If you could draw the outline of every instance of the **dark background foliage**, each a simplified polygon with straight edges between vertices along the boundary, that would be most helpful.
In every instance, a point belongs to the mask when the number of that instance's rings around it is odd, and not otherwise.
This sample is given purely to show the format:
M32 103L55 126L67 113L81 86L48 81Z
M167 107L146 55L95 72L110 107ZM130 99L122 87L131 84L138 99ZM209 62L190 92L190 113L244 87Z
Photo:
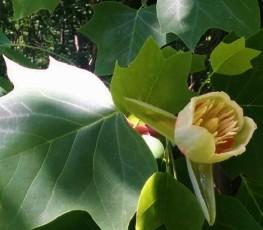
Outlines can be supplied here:
M11 0L2 0L0 3L0 30L11 40L14 49L20 52L39 67L45 67L48 63L48 54L58 59L92 71L94 67L96 52L96 46L84 36L78 33L78 29L92 17L92 5L97 4L103 0L61 0L59 5L52 13L45 10L42 10L32 15L19 20L12 20L13 10ZM219 30L209 30L203 37L196 50L197 53L209 53L221 40L225 33ZM141 0L118 0L131 7L138 8L141 6ZM178 38L171 44L178 49L187 49ZM5 66L1 61L0 70L0 75L5 75ZM155 4L157 0L149 0L147 4ZM259 0L261 11L263 8L263 1Z

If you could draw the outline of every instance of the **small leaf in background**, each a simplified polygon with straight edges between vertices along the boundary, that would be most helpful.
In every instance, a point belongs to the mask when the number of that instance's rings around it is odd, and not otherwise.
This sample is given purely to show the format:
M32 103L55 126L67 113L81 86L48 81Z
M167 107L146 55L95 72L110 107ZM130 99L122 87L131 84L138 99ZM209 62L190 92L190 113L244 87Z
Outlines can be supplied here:
M125 103L125 97L138 100L152 105L173 114L178 113L185 105L194 94L188 89L187 80L191 69L192 55L190 52L174 54L168 58L165 58L162 51L153 39L149 38L145 43L135 60L127 67L121 67L117 64L116 64L111 85L111 90L114 102L119 109L124 112L129 112L129 108Z
M14 13L14 19L20 19L24 17L28 16L42 9L46 9L50 11L53 11L56 7L58 4L60 0L18 0L12 0L13 7Z
M156 162L144 141L129 126L125 118L120 114L115 112L110 93L106 87L96 76L89 72L51 59L49 68L45 70L38 70L25 68L7 59L6 61L9 79L14 83L14 90L0 98L0 129L1 136L0 145L0 182L1 194L0 229L11 229L27 230L44 225L66 213L75 210L82 210L88 212L101 229L110 230L123 230L127 228L131 219L135 212L141 188L147 179L156 169Z
M98 50L95 71L99 75L107 75L112 74L116 60L117 60L120 65L127 66L131 60L135 57L143 44L148 37L151 36L155 39L160 46L165 44L166 40L165 34L161 33L156 14L156 10L155 6L143 7L137 10L128 7L122 4L115 2L103 2L94 6L94 16L89 22L80 29L79 31L96 43Z
M216 74L215 73L211 79L214 90L219 91L224 91L229 94L232 99L242 106L246 115L254 119L258 127L250 142L247 147L246 153L236 159L232 159L223 163L226 170L229 175L234 176L245 174L250 178L259 182L259 183L263 183L263 156L259 150L262 148L263 131L262 127L263 121L263 87L262 89L263 81L263 74L262 76L263 68L263 55L262 53L252 61L253 68L240 75L230 76ZM263 45L262 41L263 37L263 30L246 40L246 47L257 50L263 51Z
M163 32L173 32L184 41L188 48L194 49L200 38L208 29L215 28L221 29L230 32L234 32L240 36L249 36L256 32L260 29L260 15L258 1L256 0L244 0L230 1L226 0L218 1L188 0L182 0L178 1L170 0L157 0L157 15Z
M217 199L217 218L214 226L210 227L206 227L203 229L208 230L261 230L263 229L260 226L250 214L238 199L228 196L222 196Z
M165 226L167 230L201 230L204 220L202 212L198 203L193 194L186 187L176 180L170 175L166 173L156 173L148 179L141 192L137 211L136 222L136 230L156 230L158 227Z
M236 75L241 74L248 70L252 68L251 60L258 56L261 52L250 48L246 48L245 43L245 38L241 38L229 44L222 42L217 46L216 47L211 54L211 55L210 59L213 70L213 72L225 75Z

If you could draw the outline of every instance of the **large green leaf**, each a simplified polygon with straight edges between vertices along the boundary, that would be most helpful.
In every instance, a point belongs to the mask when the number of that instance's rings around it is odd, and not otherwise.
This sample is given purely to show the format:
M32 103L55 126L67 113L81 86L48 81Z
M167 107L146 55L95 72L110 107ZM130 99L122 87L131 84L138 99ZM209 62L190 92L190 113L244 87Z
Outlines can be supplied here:
M217 199L217 218L216 222L214 226L209 228L205 228L205 229L214 230L246 230L250 229L257 230L263 230L260 226L250 214L238 199L228 196L222 196Z
M98 52L96 62L96 73L100 75L105 75L112 74L116 60L118 60L119 65L127 66L131 60L135 57L145 41L149 36L153 36L160 46L161 45L165 44L166 40L165 34L161 33L158 21L157 19L155 6L143 7L137 10L128 7L122 4L115 2L103 2L94 6L94 16L89 22L80 29L81 32L92 40L97 44Z
M222 42L215 48L211 54L211 55L210 59L214 74L215 73L217 73L227 75L236 75L241 74L248 70L248 69L252 68L251 60L258 56L261 52L250 48L246 48L245 45L245 39L243 38L239 38L241 39L236 40L229 44Z
M130 112L128 107L125 102L126 97L147 103L174 114L178 113L188 102L189 100L194 94L188 89L187 82L188 75L191 71L192 55L190 52L174 54L166 58L153 39L149 38L145 43L135 60L126 68L116 64L113 77L111 84L111 90L114 102L121 111Z
M257 0L238 0L234 1L224 0L219 1L199 0L182 0L178 1L170 0L157 0L157 15L163 32L173 32L181 38L190 49L194 48L202 35L209 29L216 28L224 30L228 32L235 32L237 35L244 36L250 35L258 31L260 27L260 16L258 2Z
M28 16L42 9L46 9L50 11L53 11L58 4L60 0L18 0L12 0L13 7L14 13L14 18L17 19L24 18L22 17Z
M170 175L166 173L156 173L148 179L142 190L139 201L136 219L136 230L156 230L158 227L165 226L167 230L198 230L202 229L203 221L204 219L200 207L192 193L183 185L177 181Z
M127 229L129 222L135 211L140 191L145 181L156 169L156 163L144 141L131 129L122 115L114 111L110 93L100 80L92 73L56 61L52 59L47 70L30 70L7 60L8 74L15 87L12 92L0 98L0 131L1 135L0 146L0 191L1 196L0 229L26 230L43 225L72 210L80 210L87 211L102 229L109 230Z
M212 79L212 83L215 90L221 90L227 92L233 100L237 101L243 107L245 115L253 118L257 124L258 128L248 146L247 152L235 159L228 160L224 164L230 174L234 176L238 175L242 173L258 181L263 182L263 156L261 153L263 134L263 91L262 87L263 83L263 55L262 53L252 61L253 68L240 75L235 76L215 75ZM263 37L263 30L247 40L246 46L258 50L263 51L263 45L262 41Z

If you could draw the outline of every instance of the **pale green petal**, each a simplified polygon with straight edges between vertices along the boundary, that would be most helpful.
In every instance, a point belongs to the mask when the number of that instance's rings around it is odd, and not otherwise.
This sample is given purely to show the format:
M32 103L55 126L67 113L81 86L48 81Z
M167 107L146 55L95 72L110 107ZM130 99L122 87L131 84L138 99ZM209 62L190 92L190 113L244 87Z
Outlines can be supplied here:
M246 145L247 145L250 140L251 139L254 132L257 128L257 126L253 119L252 119L248 117L244 117L244 124L242 128L235 138L235 145L237 146L241 144Z
M215 152L215 141L213 135L209 133L206 129L198 126L197 126L192 125L187 127L181 128L176 128L175 131L175 142L176 144L183 154L187 156L191 161L199 163L211 163L211 159Z
M176 122L176 127L180 128L184 128L183 127L192 125L193 121L193 119L194 109L195 107L191 102L186 105L188 106L185 106L183 110L179 112Z
M196 104L197 102L202 101L209 99L219 99L225 101L230 101L230 97L225 92L219 91L221 92L212 92L208 93L195 97L192 98L191 101Z
M235 140L234 147L229 151L222 153L219 154L215 154L212 159L213 163L218 162L228 159L233 156L237 156L245 152L246 148L246 146L252 137L253 134L257 127L256 123L252 119L248 117L244 117L244 123L242 128L238 134L236 135Z

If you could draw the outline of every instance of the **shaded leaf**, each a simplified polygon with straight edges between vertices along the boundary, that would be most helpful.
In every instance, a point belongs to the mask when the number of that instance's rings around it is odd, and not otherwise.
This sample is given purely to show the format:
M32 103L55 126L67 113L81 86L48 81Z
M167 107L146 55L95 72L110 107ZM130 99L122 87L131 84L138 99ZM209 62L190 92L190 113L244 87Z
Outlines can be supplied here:
M182 0L178 1L170 0L157 0L157 15L163 32L172 32L182 39L190 49L194 49L201 36L209 29L216 28L224 30L228 32L234 32L240 36L246 36L251 35L259 30L260 26L260 14L257 0L244 0L230 1L226 0L218 1L188 0Z
M21 64L28 67L36 68L37 66L34 64L27 58L21 53L16 50L12 49L12 44L11 42L4 33L0 32L0 54L3 54L13 60L14 60L20 64Z
M203 221L203 216L200 208L195 198L191 192L183 185L177 181L170 175L166 173L156 173L149 178L143 188L141 193L137 211L136 221L136 230L154 230L161 226L165 226L167 230L172 230L176 229L185 230L197 230L202 229Z
M2 54L6 48L10 47L11 43L7 37L3 32L0 32L0 53Z
M212 227L208 227L205 229L218 230L246 230L250 229L257 230L263 230L260 226L253 218L239 200L229 196L222 196L217 199L217 217L215 225Z
M0 131L1 135L0 146L0 180L1 196L0 229L31 229L46 224L64 214L74 210L80 210L87 211L101 228L107 230L127 229L130 220L134 214L140 191L145 181L156 169L156 163L144 141L131 129L122 115L115 112L109 91L99 79L91 73L56 61L51 59L48 70L35 70L25 68L7 60L8 76L14 84L14 90L0 98Z
M14 11L14 16L13 14L14 19L20 19L26 16L28 16L42 9L46 9L50 11L53 11L58 4L59 2L59 0L44 0L46 1L40 0L12 0L13 9Z
M174 54L168 58L164 57L163 53L153 39L149 38L145 43L135 60L126 68L116 64L111 85L111 90L115 104L122 112L129 112L129 108L125 104L125 97L138 100L152 105L173 114L178 113L187 103L194 94L188 89L187 82L188 75L190 72L192 59L192 55L190 52Z
M242 182L237 195L239 199L258 223L262 226L263 224L262 219L263 221L263 183L260 183L257 181L252 180L243 176L242 177Z
M241 38L229 44L222 42L217 46L216 47L211 54L210 60L214 72L217 73L227 75L236 75L241 74L248 70L248 69L252 68L251 60L258 56L261 52L250 48L246 48L245 43L245 38Z
M103 2L94 6L94 16L89 22L80 29L81 32L97 44L98 52L96 60L96 65L95 72L100 75L107 75L112 74L116 60L117 60L120 65L127 66L131 60L135 57L143 44L148 37L151 36L157 41L159 45L164 45L166 41L166 37L165 34L161 33L156 14L156 10L155 6L143 7L137 10L128 7L122 4L115 2Z
M58 218L49 224L35 229L36 230L57 230L61 229L66 230L100 230L100 229L95 223L92 219L89 214L83 211L72 211Z

